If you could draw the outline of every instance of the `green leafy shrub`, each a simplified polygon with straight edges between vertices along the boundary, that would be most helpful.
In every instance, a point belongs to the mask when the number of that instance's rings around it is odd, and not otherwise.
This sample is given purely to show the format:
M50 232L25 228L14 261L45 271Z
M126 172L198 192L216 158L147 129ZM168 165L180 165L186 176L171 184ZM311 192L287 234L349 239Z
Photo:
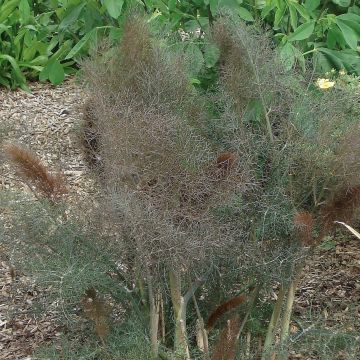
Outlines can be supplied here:
M13 89L19 86L28 91L27 80L50 80L54 85L62 82L66 74L72 74L76 65L74 58L78 55L86 53L91 42L104 35L108 36L113 40L119 36L118 19L123 9L123 1L106 1L102 2L94 0L88 1L79 0L63 1L43 1L33 2L26 0L1 0L0 5L0 84Z
M254 23L271 29L273 40L277 45L288 68L299 66L304 69L306 59L313 57L315 66L318 72L323 73L334 68L338 70L344 69L351 73L360 74L358 45L359 39L360 8L349 1L307 1L299 2L294 0L244 1L229 0L165 1L159 0L133 1L97 0L41 1L33 3L26 0L1 0L0 5L0 62L1 66L0 84L13 89L19 86L28 91L27 80L48 80L55 84L61 83L66 75L74 73L79 56L86 55L90 47L101 38L106 37L112 42L120 37L123 14L129 8L136 7L141 8L152 15L149 21L156 27L161 27L165 33L185 37L188 41L175 45L184 48L187 54L192 60L191 68L193 83L207 89L217 81L216 64L219 55L217 49L203 35L208 34L212 23L222 12L229 11L248 23Z
M119 38L121 31L122 14L129 8L136 6L143 9L152 15L150 22L162 27L167 34L182 34L190 40L178 45L184 47L193 62L191 66L193 82L207 88L216 82L216 71L214 67L219 55L215 47L204 38L203 34L209 34L212 22L226 9L246 22L257 24L261 22L263 27L271 27L273 40L278 46L282 57L288 68L299 64L304 70L306 58L313 55L317 70L323 73L334 68L339 70L344 69L352 73L360 74L358 49L360 13L359 7L348 2L308 1L249 1L223 0L175 1L117 1L113 0L101 1L97 0L41 1L34 3L27 0L2 0L0 4L0 34L1 38L0 57L1 68L0 77L0 84L13 89L19 86L28 91L27 80L49 80L56 85L63 81L66 74L72 74L76 70L78 57L87 54L91 46L97 43L99 39L106 37L112 42Z
M150 10L157 9L153 16L154 20L165 27L168 31L181 29L199 39L187 46L195 58L199 67L211 68L214 52L207 42L201 39L203 34L209 34L209 28L215 19L225 10L237 16L248 23L255 23L262 27L271 29L273 41L278 47L287 68L298 66L304 69L306 60L313 59L315 68L320 74L329 71L333 68L339 70L344 69L352 73L360 75L358 46L360 38L359 26L360 20L360 10L359 6L349 1L306 0L308 1L282 0L255 1L217 0L212 1L204 0L197 1L168 1L146 1ZM206 79L199 79L203 81L206 85ZM197 75L201 77L201 72Z

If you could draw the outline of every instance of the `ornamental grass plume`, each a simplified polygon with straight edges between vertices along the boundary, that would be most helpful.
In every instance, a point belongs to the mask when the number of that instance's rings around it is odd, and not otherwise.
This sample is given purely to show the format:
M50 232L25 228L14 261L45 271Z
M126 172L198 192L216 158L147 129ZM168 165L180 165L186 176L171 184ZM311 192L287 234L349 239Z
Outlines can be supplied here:
M226 325L221 332L218 338L213 351L212 360L235 360L236 350L237 336L241 326L241 321L239 315L235 315L227 321Z
M46 198L52 202L58 202L67 192L64 176L60 173L50 173L46 167L42 164L40 160L35 154L21 146L13 144L5 144L4 149L5 153L16 168L18 176L33 190Z
M234 309L247 300L247 298L244 294L239 296L235 297L219 305L210 315L206 324L206 330L208 331L212 329L217 321L226 313Z

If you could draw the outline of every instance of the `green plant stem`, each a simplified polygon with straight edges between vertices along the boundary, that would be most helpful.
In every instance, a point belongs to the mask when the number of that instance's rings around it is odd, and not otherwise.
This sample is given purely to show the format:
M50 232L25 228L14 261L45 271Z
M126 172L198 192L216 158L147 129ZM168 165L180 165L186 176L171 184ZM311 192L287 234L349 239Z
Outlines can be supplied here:
M313 48L315 49L312 49L303 53L302 55L305 56L306 55L314 52L317 51L317 48Z
M264 344L264 347L262 355L261 360L265 360L269 359L276 328L277 326L281 310L285 294L285 290L284 285L281 285L276 303L274 308L272 314L268 328L267 333Z
M279 359L282 360L286 360L288 356L287 355L287 350L285 347L288 340L289 334L289 329L294 300L295 298L295 292L299 277L302 267L300 264L295 263L293 271L293 279L290 284L287 291L286 303L283 315L281 326L281 331L280 335L281 343L283 350Z
M143 304L147 304L147 301L145 289L145 285L144 280L139 272L137 268L136 268L135 272L136 280L139 290L141 299L143 303Z
M181 291L181 279L178 271L171 269L169 272L169 283L174 314L175 322L175 336L174 345L175 351L181 354L186 360L190 360L190 354L189 347L187 342L186 319L186 313L187 305L189 301L193 296L198 288L207 280L208 273L203 276L198 278L192 283L187 291L183 297Z
M186 311L187 301L185 302L184 298L181 294L181 280L179 274L173 270L170 270L169 275L169 282L172 302L174 314L175 322L175 337L174 344L175 352L179 353L181 357L187 360L190 360L190 355L189 348L187 343L186 324Z
M269 137L271 143L274 143L274 136L272 130L270 119L268 115L268 113L265 106L265 102L263 98L263 97L261 92L260 96L264 111L265 115L266 124Z
M250 315L255 306L258 299L260 290L261 288L261 284L260 284L258 285L257 285L253 293L250 304L249 303L248 308L244 318L239 329L237 336L237 340L238 340L244 328L248 318Z
M156 301L155 295L150 276L148 276L148 289L150 313L150 336L152 352L155 359L158 358L158 334L159 314L159 309L158 305Z
M290 284L288 289L285 308L283 315L281 326L281 342L283 343L287 341L289 334L289 328L292 310L294 301L296 284L295 286L295 280L293 280Z
M195 295L196 294L192 294L192 296L197 315L199 323L200 330L202 334L203 344L204 360L210 360L209 350L208 343L208 336L207 332L205 328L203 317L201 315Z

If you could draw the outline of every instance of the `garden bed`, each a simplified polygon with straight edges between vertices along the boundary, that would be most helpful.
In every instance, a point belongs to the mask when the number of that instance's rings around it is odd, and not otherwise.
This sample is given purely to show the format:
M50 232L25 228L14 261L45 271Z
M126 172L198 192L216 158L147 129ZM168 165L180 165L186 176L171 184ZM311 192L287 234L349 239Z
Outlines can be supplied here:
M2 140L14 142L25 145L35 152L52 169L60 168L66 176L70 192L70 202L85 198L91 199L91 194L95 191L95 186L83 159L78 135L82 117L82 107L86 96L72 78L60 86L54 87L48 84L31 83L32 93L20 91L12 92L1 89L0 94L0 123ZM359 335L360 327L360 241L340 234L334 239L327 239L326 243L316 249L312 257L307 259L302 278L297 290L293 324L292 328L295 340L301 341L311 333L328 330L334 334L351 333ZM50 341L60 341L62 330L56 320L58 308L55 303L44 312L33 308L34 301L45 298L47 289L39 287L36 282L18 269L12 268L10 248L0 245L0 349L1 359L30 359L34 349ZM19 182L5 161L1 161L0 188L29 191L26 185ZM341 345L335 351L341 360ZM307 358L294 354L293 359ZM333 346L324 343L318 346ZM3 207L0 212L7 212Z

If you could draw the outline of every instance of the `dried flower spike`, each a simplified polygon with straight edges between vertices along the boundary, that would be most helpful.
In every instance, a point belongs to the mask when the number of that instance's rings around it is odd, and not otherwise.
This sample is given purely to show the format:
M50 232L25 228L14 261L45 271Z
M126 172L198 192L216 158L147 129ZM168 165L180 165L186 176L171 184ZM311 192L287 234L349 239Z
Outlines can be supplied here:
M25 149L20 146L12 144L8 144L3 148L6 154L15 166L18 174L32 190L35 190L53 202L57 201L67 192L63 175L59 173L55 174L51 174L36 155L30 151Z
M207 330L210 330L215 324L220 317L227 312L235 308L247 300L245 295L241 295L236 297L235 297L219 305L211 314L207 322L206 327Z

